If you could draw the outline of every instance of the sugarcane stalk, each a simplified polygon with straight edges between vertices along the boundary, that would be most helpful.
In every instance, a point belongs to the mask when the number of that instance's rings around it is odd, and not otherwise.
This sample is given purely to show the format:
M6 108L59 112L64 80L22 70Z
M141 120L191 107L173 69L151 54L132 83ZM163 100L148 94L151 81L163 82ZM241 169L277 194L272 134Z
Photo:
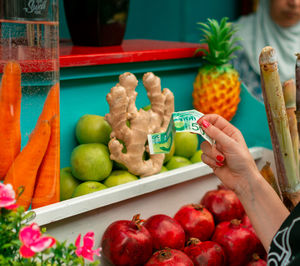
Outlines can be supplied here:
M278 64L275 51L272 47L268 46L262 49L259 60L261 75L261 83L263 92L264 100L268 121L271 137L278 181L285 203L286 202L285 198L289 199L294 207L298 202L300 197L300 186L298 169L296 166L291 136L289 130L289 126L281 84L278 71Z
M296 113L295 115L296 107L296 87L294 79L291 79L286 81L283 84L283 92L286 109L289 125L289 129L292 141L295 159L296 167L299 173L299 138L297 124Z
M278 186L277 181L274 174L272 169L271 167L271 163L268 161L267 161L260 171L261 174L267 182L271 185L274 190L278 195L282 200L282 197L281 192Z

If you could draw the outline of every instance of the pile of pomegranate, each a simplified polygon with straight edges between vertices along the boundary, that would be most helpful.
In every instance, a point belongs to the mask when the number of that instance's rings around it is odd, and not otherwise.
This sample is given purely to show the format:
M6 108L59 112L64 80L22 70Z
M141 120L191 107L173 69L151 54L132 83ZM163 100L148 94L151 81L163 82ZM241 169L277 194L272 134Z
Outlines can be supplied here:
M266 260L266 253L260 241L256 235L249 219L245 213L244 208L234 192L221 186L216 189L209 191L205 194L198 204L188 204L183 206L175 213L174 217L162 214L157 214L152 216L145 220L141 220L139 215L135 215L132 220L122 220L116 221L109 225L102 236L101 244L103 257L111 263L117 266L154 265L159 266L163 265L170 266L205 266L260 266L267 265Z

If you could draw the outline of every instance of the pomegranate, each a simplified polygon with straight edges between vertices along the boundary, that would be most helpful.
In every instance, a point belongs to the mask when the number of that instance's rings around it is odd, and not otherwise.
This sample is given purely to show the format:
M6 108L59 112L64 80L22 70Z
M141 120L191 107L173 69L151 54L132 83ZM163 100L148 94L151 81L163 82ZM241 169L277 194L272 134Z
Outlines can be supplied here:
M157 214L152 216L145 221L144 225L150 233L152 237L153 243L153 249L158 250L165 248L167 248L183 250L185 242L185 234L184 230L180 224L174 219L166 215L161 214Z
M149 260L144 266L152 266L150 265L157 266L192 266L194 265L191 259L183 252L179 250L166 248L168 249L163 249L155 252Z
M252 232L242 226L240 220L235 219L231 221L225 221L218 224L212 237L211 240L221 245L224 250L225 254L227 258L227 261L230 266L244 266L250 259L255 249L256 245L256 240Z
M199 239L195 238L191 238L187 243L186 247L184 248L184 252L191 258L195 266L204 266L202 265L211 266L225 266L226 264L225 254L222 247L217 243L212 241L207 241L201 242Z
M187 238L197 238L202 241L208 240L211 236L215 228L214 219L212 214L205 208L199 204L189 204L180 208L179 211L175 214L174 219L180 223L184 230Z
M251 222L248 216L245 214L241 220L241 224L245 227L249 229L252 228L254 230L252 226Z
M245 213L244 209L240 201L234 191L227 189L223 187L219 186L217 190L213 190L206 192L206 193L201 200L200 203L212 213L215 219L215 222L218 223L224 221L229 221L233 219L242 219Z
M135 215L131 221L127 220L122 220L116 221L109 225L105 231L102 238L101 243L102 250L104 257L108 260L113 264L117 266L124 266L143 265L152 255L152 238L148 230L141 224L142 220L139 219L139 215Z
M258 254L260 257L261 258L265 258L267 257L267 253L259 238L258 238L254 229L248 216L245 214L243 218L242 217L241 225L249 230L253 233L256 240L256 247L254 252Z
M252 260L245 265L248 266L267 266L267 262L265 260L261 259L257 253L254 253L252 256Z

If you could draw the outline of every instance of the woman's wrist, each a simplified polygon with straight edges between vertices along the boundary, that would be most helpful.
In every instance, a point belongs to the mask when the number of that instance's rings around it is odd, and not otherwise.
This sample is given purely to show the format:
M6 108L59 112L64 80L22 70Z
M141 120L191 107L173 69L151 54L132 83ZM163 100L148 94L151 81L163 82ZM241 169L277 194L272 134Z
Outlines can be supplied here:
M235 189L234 188L235 192L242 202L243 201L251 201L255 200L254 195L254 191L258 191L259 186L260 188L261 179L263 178L255 165L248 169L248 170L244 175L244 176L240 178L239 182L237 182Z
M272 187L268 183L261 175L258 170L250 173L247 178L247 182L236 192L258 236L262 242L267 251L273 237L280 227L284 220L285 220L289 213L287 209Z

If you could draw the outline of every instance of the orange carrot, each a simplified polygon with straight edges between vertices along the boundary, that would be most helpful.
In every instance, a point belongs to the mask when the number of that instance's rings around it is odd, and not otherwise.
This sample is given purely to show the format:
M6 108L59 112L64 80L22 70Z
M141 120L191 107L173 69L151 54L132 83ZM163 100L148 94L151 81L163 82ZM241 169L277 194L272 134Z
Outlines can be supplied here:
M3 183L7 184L10 183L13 187L16 192L17 192L19 188L23 187L24 191L17 200L17 204L23 206L26 210L30 205L34 190L36 179L37 172L45 153L50 139L51 129L49 121L45 120L40 120L37 124L30 137L26 145L18 155L10 167L6 176Z
M55 115L59 115L59 83L55 83L57 84L53 85L49 92L45 101L43 109L40 115L39 120L46 120L50 121L53 117Z
M47 149L45 155L38 171L36 183L32 203L32 208L36 208L51 204L59 201L60 197L60 132L59 99L59 84L55 84L50 90L44 105L44 107L39 119L51 119L50 123L51 127L51 135Z
M4 178L9 168L20 151L21 147L20 115L21 107L21 70L20 65L16 62L11 61L6 64L4 68L3 73L0 91L0 160L0 181Z

